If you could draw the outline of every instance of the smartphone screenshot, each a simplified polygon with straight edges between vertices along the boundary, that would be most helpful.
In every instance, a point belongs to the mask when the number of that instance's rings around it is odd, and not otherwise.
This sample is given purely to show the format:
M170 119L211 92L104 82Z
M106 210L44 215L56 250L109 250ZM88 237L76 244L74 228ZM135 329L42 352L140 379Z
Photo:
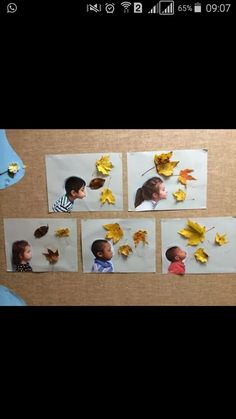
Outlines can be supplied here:
M234 107L235 78L233 74L235 7L234 2L156 1L41 2L43 1L0 1L1 56L0 167L0 305L58 306L234 306L236 302L235 225L236 203L235 173L236 139Z

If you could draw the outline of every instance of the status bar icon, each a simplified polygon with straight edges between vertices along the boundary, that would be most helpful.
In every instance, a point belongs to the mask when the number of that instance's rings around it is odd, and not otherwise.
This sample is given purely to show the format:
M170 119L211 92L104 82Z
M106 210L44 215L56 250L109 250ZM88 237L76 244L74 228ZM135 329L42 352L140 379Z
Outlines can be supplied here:
M201 3L195 3L194 6L194 12L196 13L200 13L201 11Z
M173 15L174 13L174 1L166 1L163 0L159 1L159 14L162 15Z

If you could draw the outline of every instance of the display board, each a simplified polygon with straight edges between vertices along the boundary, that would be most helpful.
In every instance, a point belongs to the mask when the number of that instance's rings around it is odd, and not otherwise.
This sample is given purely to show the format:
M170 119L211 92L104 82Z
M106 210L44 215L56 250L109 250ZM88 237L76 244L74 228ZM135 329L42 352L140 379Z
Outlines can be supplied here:
M25 165L25 175L19 182L5 189L0 190L0 285L7 286L17 293L30 305L236 305L236 273L212 273L192 274L186 273L182 276L162 274L161 219L198 219L210 217L236 217L236 189L235 184L236 166L236 130L6 130L8 140ZM34 272L20 273L7 271L4 235L4 219L54 219L66 218L64 213L49 213L45 158L46 155L70 154L82 154L121 153L123 172L122 180L123 186L123 211L95 211L78 211L65 215L70 219L76 219L77 233L78 272L58 272L54 270L46 272ZM181 150L201 150L208 149L207 180L207 204L205 209L194 209L183 210L178 206L173 210L138 212L128 211L128 188L127 153ZM156 238L156 272L129 272L95 273L83 272L81 237L81 220L102 219L138 219L155 218Z

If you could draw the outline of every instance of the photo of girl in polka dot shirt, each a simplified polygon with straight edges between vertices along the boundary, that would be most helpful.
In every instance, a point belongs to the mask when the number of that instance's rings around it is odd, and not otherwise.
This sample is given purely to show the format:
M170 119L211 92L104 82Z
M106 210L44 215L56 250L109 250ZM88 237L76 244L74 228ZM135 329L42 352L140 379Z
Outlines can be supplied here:
M32 272L32 268L29 262L30 261L32 257L32 253L30 244L26 241L25 240L21 240L19 241L15 241L12 246L12 255L13 263L15 266L15 271L18 272Z

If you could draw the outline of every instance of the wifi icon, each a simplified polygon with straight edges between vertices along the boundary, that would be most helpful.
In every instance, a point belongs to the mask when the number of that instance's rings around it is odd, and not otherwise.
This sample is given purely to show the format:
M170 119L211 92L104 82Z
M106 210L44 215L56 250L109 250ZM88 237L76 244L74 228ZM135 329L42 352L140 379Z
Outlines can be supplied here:
M127 1L121 3L121 4L124 8L124 13L125 13L129 12L129 8L131 5L131 3L129 2L125 2Z

